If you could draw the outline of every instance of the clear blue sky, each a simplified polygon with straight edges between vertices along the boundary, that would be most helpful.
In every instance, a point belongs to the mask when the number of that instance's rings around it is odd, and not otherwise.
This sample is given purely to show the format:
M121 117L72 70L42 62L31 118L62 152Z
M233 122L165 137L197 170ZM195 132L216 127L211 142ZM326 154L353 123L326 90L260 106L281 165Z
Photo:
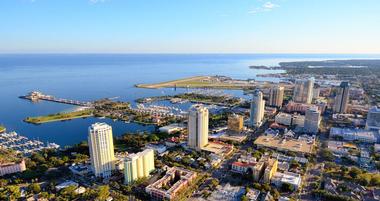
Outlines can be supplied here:
M0 53L55 53L59 52L70 53L80 52L85 53L97 52L154 53L380 53L380 0L216 0L0 0Z

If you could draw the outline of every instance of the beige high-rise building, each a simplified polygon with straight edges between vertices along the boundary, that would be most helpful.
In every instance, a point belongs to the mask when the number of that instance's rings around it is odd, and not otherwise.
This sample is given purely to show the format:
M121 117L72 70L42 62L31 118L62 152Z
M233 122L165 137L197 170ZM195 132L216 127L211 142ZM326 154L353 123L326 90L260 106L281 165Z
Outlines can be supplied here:
M263 95L261 91L257 90L253 93L253 95L250 111L250 126L253 127L260 127L262 123L264 117L265 107L265 100L263 100Z
M284 87L280 86L275 86L270 89L269 100L269 104L267 104L271 106L282 107L284 95Z
M151 172L155 169L154 160L154 150L150 149L147 149L143 151L135 154L131 154L127 156L124 162L124 172L125 184L128 184L140 178L147 177L149 176Z
M338 89L335 99L333 108L335 113L346 113L349 101L349 87L350 87L348 82L341 82L340 86Z
M115 162L114 151L113 138L112 131L112 127L104 123L96 123L91 125L88 129L88 142L91 162L93 173L94 171L95 176L100 177L107 178L111 176L112 171L115 167L114 162Z
M315 78L311 78L307 80L297 80L295 81L295 85L293 93L293 100L294 102L311 104L313 97L314 79Z
M304 128L306 132L313 133L318 133L321 120L321 113L318 108L318 107L315 106L310 108L307 111L306 109L305 115Z
M191 108L189 112L188 123L188 145L191 149L192 148L200 150L208 144L209 120L209 113L207 108L202 106L203 105L196 105Z
M237 132L241 132L243 129L243 120L244 122L243 116L235 114L228 116L228 128L230 131Z

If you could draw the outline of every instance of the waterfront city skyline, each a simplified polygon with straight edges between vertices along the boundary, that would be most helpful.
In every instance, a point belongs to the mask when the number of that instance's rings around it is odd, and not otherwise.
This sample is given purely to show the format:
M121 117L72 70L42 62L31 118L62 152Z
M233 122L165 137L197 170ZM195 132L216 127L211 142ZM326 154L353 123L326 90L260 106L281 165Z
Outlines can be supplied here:
M380 3L375 0L337 0L333 1L323 0L317 1L287 0L239 0L235 1L219 0L203 1L199 0L185 1L169 1L79 0L56 1L36 0L5 0L0 2L1 9L0 20L2 27L0 34L0 53L373 53L380 53L380 42L377 38L380 33L380 28L375 25L380 23Z
M339 200L343 201L366 200L380 200L380 55L379 0L233 0L47 0L2 0L0 16L0 200L18 201L25 200L67 200L88 201L165 200L234 201L260 200L287 201Z

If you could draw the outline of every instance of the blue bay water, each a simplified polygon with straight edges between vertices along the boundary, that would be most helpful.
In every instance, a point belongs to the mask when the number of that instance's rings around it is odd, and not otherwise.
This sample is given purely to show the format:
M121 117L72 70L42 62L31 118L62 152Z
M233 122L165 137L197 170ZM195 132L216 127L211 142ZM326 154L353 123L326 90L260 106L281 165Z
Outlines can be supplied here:
M120 100L133 102L136 98L184 92L180 89L176 91L172 89L143 89L135 88L134 85L140 83L152 83L199 75L223 75L239 79L251 78L260 80L269 78L259 78L255 75L274 71L249 69L249 65L275 65L279 62L284 61L365 58L380 58L380 55L313 55L291 54L183 54L176 55L172 54L51 54L2 54L0 58L0 123L7 127L9 131L15 131L30 138L57 143L63 146L78 143L86 139L88 126L95 122L106 122L112 125L116 136L128 132L152 131L154 126L144 126L132 123L116 122L106 119L91 118L35 125L24 123L22 120L29 116L45 115L70 109L74 106L42 101L38 103L33 103L17 98L31 91L36 90L59 97L87 101L91 101L101 98L120 97ZM242 91L232 91L233 95L242 96Z

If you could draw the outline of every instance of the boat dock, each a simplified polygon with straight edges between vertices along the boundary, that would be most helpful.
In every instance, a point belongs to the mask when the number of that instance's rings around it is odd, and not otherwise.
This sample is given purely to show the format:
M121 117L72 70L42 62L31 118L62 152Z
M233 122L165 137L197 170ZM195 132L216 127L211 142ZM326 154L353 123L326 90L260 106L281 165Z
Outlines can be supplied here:
M29 100L33 101L37 101L42 100L60 103L74 105L88 107L92 107L94 103L90 102L80 101L67 99L59 98L57 98L51 95L46 95L40 92L36 91L33 91L24 96L20 96L20 98Z

